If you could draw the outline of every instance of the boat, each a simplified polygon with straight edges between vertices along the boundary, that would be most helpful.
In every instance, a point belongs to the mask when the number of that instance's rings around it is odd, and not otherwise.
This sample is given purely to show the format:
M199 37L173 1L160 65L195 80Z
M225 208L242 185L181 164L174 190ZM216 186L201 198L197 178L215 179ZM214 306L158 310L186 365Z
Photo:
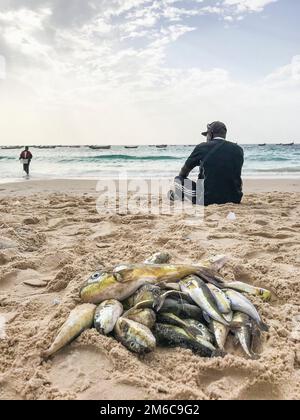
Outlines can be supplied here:
M140 146L125 146L125 149L136 149Z
M111 146L89 146L90 149L95 150L107 150L111 149Z
M296 144L293 142L292 143L284 144L281 145L285 146L293 146Z
M156 145L156 148L163 149L169 147L166 145Z
M55 146L33 146L34 148L41 149L54 149L57 147Z
M5 146L1 147L1 149L6 150L15 150L20 149L23 147L21 146Z
M266 143L262 143L264 144L259 144L260 147L262 147L266 146Z

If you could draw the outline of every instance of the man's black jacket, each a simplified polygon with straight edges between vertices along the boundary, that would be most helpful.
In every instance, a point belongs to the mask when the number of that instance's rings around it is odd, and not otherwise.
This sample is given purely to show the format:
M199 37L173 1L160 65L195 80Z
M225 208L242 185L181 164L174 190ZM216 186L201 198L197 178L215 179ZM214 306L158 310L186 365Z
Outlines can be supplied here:
M204 188L205 194L204 199L205 205L216 204L235 203L239 204L243 196L242 189L242 181L241 176L244 159L244 153L242 148L236 144L219 139L215 139L208 142L202 143L197 146L187 160L179 175L186 178L189 174L196 166L200 166L204 160L203 168L198 177L204 179ZM205 162L205 159L213 148L215 149ZM225 143L220 147L215 148L220 142Z

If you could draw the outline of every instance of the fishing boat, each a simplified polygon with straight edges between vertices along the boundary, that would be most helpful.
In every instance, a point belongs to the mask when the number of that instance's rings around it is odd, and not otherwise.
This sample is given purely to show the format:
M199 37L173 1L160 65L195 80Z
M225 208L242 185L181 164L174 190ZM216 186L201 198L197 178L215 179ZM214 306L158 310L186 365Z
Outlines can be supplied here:
M111 146L89 146L90 149L95 150L110 150L111 148Z
M41 149L54 149L57 147L55 146L33 146L34 148Z

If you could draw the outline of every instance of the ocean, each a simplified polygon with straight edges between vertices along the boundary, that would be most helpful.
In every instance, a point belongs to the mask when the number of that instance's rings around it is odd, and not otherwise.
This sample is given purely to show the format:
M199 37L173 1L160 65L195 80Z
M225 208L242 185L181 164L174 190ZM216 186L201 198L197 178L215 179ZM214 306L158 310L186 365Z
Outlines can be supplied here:
M128 177L142 177L146 178L157 177L175 177L195 146L168 146L164 149L159 149L154 146L140 146L136 149L127 149L123 146L114 146L109 150L93 150L86 146L78 148L64 147L58 147L54 149L41 149L32 147L31 151L34 157L31 166L31 178L37 180L46 179L63 178L67 179L71 178L96 179L102 177L124 177L126 170ZM300 178L300 144L290 146L268 145L264 146L252 145L241 145L245 153L245 163L243 171L243 178ZM19 180L23 178L22 167L18 161L20 150L9 150L1 148L0 153L0 165L1 169L0 182L10 182Z

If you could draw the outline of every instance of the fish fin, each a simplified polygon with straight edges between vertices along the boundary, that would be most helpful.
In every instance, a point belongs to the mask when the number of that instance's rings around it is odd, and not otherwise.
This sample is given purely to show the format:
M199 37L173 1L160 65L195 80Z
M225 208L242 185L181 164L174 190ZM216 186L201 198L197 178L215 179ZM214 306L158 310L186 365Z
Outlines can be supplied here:
M151 300L146 300L139 302L133 307L129 309L142 309L147 308L150 303L151 305Z
M210 283L214 285L220 289L223 289L225 284L225 282L220 276L216 275L214 271L207 269L199 269L199 271L195 274L207 283Z
M159 283L160 288L165 289L176 292L180 292L180 287L178 283L174 283L162 282L163 283Z

